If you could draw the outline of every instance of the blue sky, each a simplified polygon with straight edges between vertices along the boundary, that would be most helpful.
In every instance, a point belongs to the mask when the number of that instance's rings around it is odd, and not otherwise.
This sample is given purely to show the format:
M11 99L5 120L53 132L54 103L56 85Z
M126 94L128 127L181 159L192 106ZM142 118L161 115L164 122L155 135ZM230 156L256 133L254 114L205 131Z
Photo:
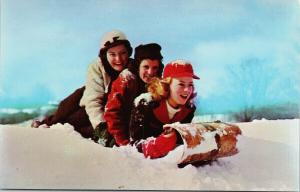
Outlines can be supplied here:
M119 29L125 32L134 47L142 43L156 42L161 45L165 63L175 59L186 59L192 62L201 79L195 83L201 105L219 108L225 108L242 103L258 105L269 103L299 102L299 98L300 22L300 3L296 0L226 0L222 1L180 0L113 0L25 0L1 0L1 54L0 77L0 107L14 106L23 103L42 103L51 100L60 100L77 88L84 84L87 66L97 55L102 34L113 29ZM249 98L257 98L258 94L264 96L258 101L249 101ZM253 66L243 70L242 63ZM248 74L236 78L241 73ZM248 78L257 80L252 81Z

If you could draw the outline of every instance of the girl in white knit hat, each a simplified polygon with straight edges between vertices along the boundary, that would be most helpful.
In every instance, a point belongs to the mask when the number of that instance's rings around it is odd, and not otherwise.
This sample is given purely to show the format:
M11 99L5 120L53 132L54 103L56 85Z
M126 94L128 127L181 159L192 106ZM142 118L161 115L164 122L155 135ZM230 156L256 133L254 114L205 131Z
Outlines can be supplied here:
M127 38L124 33L118 30L113 30L103 35L100 45L99 57L89 65L88 69L86 82L84 87L78 89L60 103L56 112L52 115L42 120L43 121L34 120L31 126L36 128L40 126L47 127L57 123L68 123L74 126L74 129L80 133L84 137L96 140L99 138L94 138L95 132L95 128L101 125L104 121L103 117L104 107L106 103L107 94L109 93L111 84L118 76L121 71L128 66L129 63L134 61L128 57L130 57L132 53L132 48Z

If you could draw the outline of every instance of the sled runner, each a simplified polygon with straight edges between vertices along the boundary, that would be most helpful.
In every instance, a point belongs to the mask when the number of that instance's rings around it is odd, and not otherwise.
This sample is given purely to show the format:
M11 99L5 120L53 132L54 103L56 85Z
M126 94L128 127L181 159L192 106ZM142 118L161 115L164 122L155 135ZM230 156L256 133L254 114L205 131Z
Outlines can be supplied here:
M235 125L217 121L215 122L192 123L184 124L176 123L163 125L165 130L174 129L179 133L183 141L183 145L177 147L183 147L182 152L181 158L178 160L178 164L189 164L202 162L207 161L216 160L217 158L229 156L233 155L239 152L236 146L237 140L236 136L242 133L239 127Z

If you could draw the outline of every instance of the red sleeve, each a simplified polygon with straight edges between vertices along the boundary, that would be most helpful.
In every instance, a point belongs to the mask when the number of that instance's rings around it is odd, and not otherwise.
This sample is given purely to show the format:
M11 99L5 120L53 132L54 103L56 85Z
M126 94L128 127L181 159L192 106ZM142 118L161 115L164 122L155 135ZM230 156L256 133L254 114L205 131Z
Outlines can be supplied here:
M126 95L125 95L128 83L129 82L120 75L119 76L112 84L111 91L110 91L105 109L104 118L106 120L107 124L108 131L114 138L116 142L119 146L128 144L129 142L128 130L128 126L124 118L124 108L124 101L126 101Z
M175 148L176 144L177 137L175 133L171 136L167 138L168 137L165 137L161 134L159 137L147 140L142 144L142 150L144 154L145 157L149 157L152 159L159 158L164 156L168 154L167 153Z

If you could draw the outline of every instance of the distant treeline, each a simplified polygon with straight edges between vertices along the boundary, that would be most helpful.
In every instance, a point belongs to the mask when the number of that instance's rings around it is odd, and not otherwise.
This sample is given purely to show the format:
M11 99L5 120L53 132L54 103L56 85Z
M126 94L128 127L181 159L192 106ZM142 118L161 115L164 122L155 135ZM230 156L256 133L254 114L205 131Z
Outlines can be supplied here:
M15 112L10 112L10 110L4 109L6 110L2 109L0 112L0 124L14 124L21 123L28 120L38 118L42 118L45 116L46 116L50 115L54 113L57 107L58 106L51 106L43 107L39 107L35 109L32 109L29 111L25 109L26 110L18 109L13 111Z
M235 122L247 122L251 121L255 119L267 119L271 120L282 119L292 119L299 118L299 104L294 104L289 103L285 104L273 106L259 107L260 108L251 107L241 110L233 112L229 112L221 114L202 114L197 110L195 116L195 121L213 121L217 120ZM54 113L58 105L51 105L49 106L44 106L29 110L25 110L19 109L12 112L10 110L6 110L0 109L0 124L15 124L30 120L30 119L41 118L50 115Z
M234 111L229 111L225 113L213 114L201 114L201 112L196 113L197 117L196 121L213 121L217 120L235 122L248 122L252 121L256 119L258 120L263 119L273 120L282 119L291 119L300 118L299 104L291 103L285 103L287 104L274 105L259 107L245 107L242 109Z
M293 119L298 118L300 117L299 112L299 104L295 104L290 103L286 104L282 104L282 105L259 107L260 108L253 107L245 108L244 110L233 113L232 114L236 122L249 122L255 119L266 119L270 120L283 119Z

